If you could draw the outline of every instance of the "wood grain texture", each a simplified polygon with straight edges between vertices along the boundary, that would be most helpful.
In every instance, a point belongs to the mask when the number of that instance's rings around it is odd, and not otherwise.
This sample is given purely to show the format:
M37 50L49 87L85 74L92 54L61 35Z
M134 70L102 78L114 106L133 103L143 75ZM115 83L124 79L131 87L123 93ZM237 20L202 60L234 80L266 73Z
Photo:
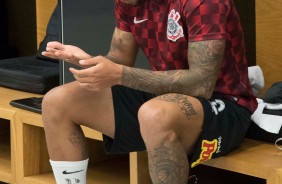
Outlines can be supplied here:
M36 0L36 8L37 26L37 47L43 39L46 33L46 30L48 22L55 7L58 1L59 0Z
M282 152L276 148L274 144L269 143L265 143L249 139L246 139L241 145L240 147L226 156L221 157L216 159L213 159L203 163L205 165L206 165L226 170L257 177L262 178L267 180L267 184L281 184L282 182L281 174Z
M8 183L12 182L13 178L11 172L11 155L9 135L1 134L0 137L0 152L0 175L1 181L8 182Z
M145 151L141 152L131 152L130 155L130 184L152 184L152 182L150 178L148 167L148 159L147 152Z
M282 0L269 1L263 0L256 0L256 33L257 63L262 69L264 74L266 86L270 86L273 83L277 81L282 81L282 21Z

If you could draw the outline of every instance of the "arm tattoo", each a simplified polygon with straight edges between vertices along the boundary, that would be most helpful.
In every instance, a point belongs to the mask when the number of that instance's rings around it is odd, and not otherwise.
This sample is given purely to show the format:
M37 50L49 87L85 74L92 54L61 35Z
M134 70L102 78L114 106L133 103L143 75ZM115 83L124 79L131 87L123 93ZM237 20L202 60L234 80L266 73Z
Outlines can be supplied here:
M183 146L178 142L170 142L166 140L163 141L163 142L158 145L156 145L153 151L149 151L148 153L149 163L149 167L150 173L153 183L158 184L173 184L186 183L188 179L188 160L186 154L187 153L183 150Z
M128 43L132 41L134 38L132 34L130 33L120 31L116 29L115 29L113 38L112 39L111 47L110 48L110 52L113 52L117 50L123 51L126 47Z
M202 88L207 91L211 91L213 88L215 84L217 77L218 71L220 70L221 62L223 57L225 45L225 40L212 40L210 41L199 42L191 43L189 46L189 53L188 57L190 69L193 70L199 74L202 79L202 82L197 85L197 87Z
M186 95L176 94L165 94L167 95L158 96L157 99L162 100L168 102L176 103L180 109L183 114L190 120L192 117L192 116L197 114L197 113L191 102L189 100Z
M109 52L105 57L113 62L124 65L130 66L134 65L134 64L138 50L137 44L133 35L132 34L132 33L122 31L116 28L113 35Z
M174 93L179 93L194 96L198 96L209 97L212 92L217 79L218 71L220 70L221 62L223 56L225 44L225 40L210 40L208 41L194 42L190 43L188 49L189 53L188 55L189 69L185 70L156 71L152 71L134 68L131 68L123 66L123 72L121 81L123 85L133 88L157 94Z

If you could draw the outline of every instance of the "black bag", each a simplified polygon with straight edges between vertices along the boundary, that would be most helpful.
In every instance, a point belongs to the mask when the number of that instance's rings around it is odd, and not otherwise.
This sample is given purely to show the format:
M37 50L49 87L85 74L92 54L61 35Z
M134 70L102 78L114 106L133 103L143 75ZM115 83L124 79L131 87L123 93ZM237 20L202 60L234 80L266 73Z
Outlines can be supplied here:
M10 59L0 60L0 85L6 87L19 90L33 93L44 94L48 91L54 87L59 85L59 64L56 62L52 62L38 59L36 56L30 56L26 57L22 57Z
M246 135L247 138L263 141L273 143L275 143L277 139L282 138L282 127L280 130L278 134L271 133L266 131L258 126L257 124L253 123L251 123L251 124ZM282 80L281 82L277 82L272 85L267 91L263 97L261 98L264 102L273 104L278 103L282 104ZM264 109L263 113L266 114L281 116L282 116L282 110L272 110Z
M57 60L51 59L41 55L41 52L45 50L46 46L49 41L59 41L59 18L60 14L59 10L59 6L57 5L48 23L47 28L46 34L44 39L41 43L37 53L37 55L0 60L0 86L6 87L18 90L34 93L40 94L44 94L51 89L59 85L60 81L59 74L59 61Z

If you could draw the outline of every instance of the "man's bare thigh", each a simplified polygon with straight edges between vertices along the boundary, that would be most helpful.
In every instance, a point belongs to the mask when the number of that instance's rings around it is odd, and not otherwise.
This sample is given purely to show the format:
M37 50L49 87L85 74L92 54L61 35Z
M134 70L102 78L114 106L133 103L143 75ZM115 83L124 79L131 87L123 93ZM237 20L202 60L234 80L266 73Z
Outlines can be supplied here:
M189 96L180 94L176 94L170 93L172 94L167 94L159 96L154 99L155 103L157 103L157 106L165 108L168 116L170 116L173 122L171 125L171 129L173 129L177 134L187 152L187 153L191 153L194 146L201 132L204 118L204 114L203 107L200 101L196 98Z
M55 90L57 94L61 92L65 95L61 98L63 98L62 105L65 110L66 115L74 123L79 125L83 125L101 132L111 137L113 137L115 129L114 116L113 103L112 98L111 87L98 92L94 91L90 91L86 89L80 87L77 82L72 82L61 86Z

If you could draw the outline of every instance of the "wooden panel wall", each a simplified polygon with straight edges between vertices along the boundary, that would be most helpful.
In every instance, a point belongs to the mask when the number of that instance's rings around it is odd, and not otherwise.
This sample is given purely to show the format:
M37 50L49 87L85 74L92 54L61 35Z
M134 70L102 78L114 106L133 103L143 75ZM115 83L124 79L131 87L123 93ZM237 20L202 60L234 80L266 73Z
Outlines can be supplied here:
M263 70L266 84L268 86L277 81L282 81L282 0L256 0L256 40L257 60L256 64L260 66Z
M46 33L46 30L48 22L53 11L58 1L59 0L36 0L36 7L37 25L37 45L38 47L40 43L43 39Z

